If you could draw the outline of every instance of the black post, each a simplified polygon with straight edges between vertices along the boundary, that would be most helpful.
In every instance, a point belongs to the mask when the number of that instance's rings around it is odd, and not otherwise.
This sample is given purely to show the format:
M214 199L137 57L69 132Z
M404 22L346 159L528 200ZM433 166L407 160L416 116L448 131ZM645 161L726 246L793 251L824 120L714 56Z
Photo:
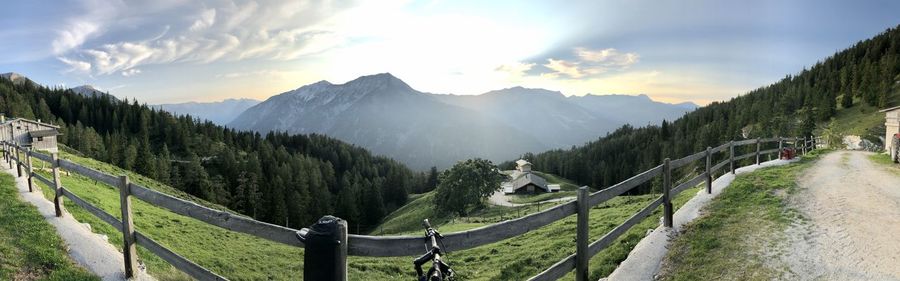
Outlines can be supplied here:
M756 160L756 165L759 165L760 163L760 151L761 147L760 138L757 138L756 141L756 154L755 152Z
M671 201L670 195L671 183L671 170L670 159L666 158L664 161L663 188L663 196L664 218L664 227L673 227L673 207Z
M730 170L732 174L735 174L734 154L734 141L731 141L729 146L730 150L730 156L729 160L730 164Z
M712 194L712 184L711 163L711 147L707 147L706 152L706 167L705 171L706 175L706 190L708 194Z
M589 194L587 186L584 186L579 188L577 196L577 208L578 206L577 219L576 248L576 280L581 281L587 281L589 277L589 267L588 269L589 261L588 246L590 238L589 235L589 227L588 223L590 207L588 205Z
M304 280L324 280L347 281L347 262L348 248L347 241L348 233L347 223L345 220L331 216L324 216L318 220L315 224L298 232L298 236L304 244Z

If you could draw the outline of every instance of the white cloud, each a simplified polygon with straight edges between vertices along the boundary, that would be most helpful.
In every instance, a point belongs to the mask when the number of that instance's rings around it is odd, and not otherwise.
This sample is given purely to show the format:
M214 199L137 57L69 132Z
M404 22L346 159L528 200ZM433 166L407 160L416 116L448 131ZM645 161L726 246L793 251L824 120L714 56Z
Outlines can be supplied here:
M609 48L601 50L592 50L581 47L575 48L575 53L581 60L611 67L617 66L620 67L627 67L637 62L639 57L636 53L621 53L613 48Z
M121 75L127 77L133 76L141 73L141 71L140 69L132 68L130 69L128 69L121 72Z
M497 71L503 72L515 77L520 77L525 75L527 71L531 70L536 64L534 63L527 63L515 62L513 63L504 64L494 69Z
M195 20L193 24L189 29L191 31L199 31L210 27L215 23L216 11L215 9L206 9L199 15L199 19Z
M75 60L68 59L64 57L58 57L58 59L69 67L70 68L65 71L69 72L73 72L74 71L84 73L89 73L91 69L91 64L87 62Z
M563 60L559 60L550 58L544 66L554 71L553 73L548 73L547 76L555 78L561 74L567 76L571 78L581 78L585 75L580 68L578 62L574 62Z
M575 58L571 60L548 58L547 63L542 65L553 72L542 74L552 78L565 78L578 79L586 77L592 77L612 71L622 71L639 61L639 55L635 53L622 53L613 48L594 50L582 47L578 47L573 50Z
M325 20L341 11L341 7L329 1L299 5L293 2L283 3L266 2L262 4L253 1L242 4L228 2L200 3L203 7L212 6L213 8L191 8L192 2L184 2L181 6L163 7L170 16L157 18L149 18L142 14L140 5L130 5L117 12L140 20L129 19L130 28L166 26L165 32L149 35L143 39L115 41L104 43L85 41L88 34L97 33L99 25L74 25L68 35L59 37L59 59L70 67L67 71L91 75L105 75L117 73L127 76L139 73L132 71L136 66L173 63L207 63L248 59L291 60L327 50L344 43L346 38L328 30ZM128 26L114 21L106 24L109 28L103 30L116 33L115 27ZM171 14L187 14L181 23L178 17ZM115 38L124 36L110 36Z
M89 36L98 31L99 27L96 23L84 21L77 21L70 23L68 28L58 31L58 36L53 40L52 45L54 54L61 54L73 48L81 46Z

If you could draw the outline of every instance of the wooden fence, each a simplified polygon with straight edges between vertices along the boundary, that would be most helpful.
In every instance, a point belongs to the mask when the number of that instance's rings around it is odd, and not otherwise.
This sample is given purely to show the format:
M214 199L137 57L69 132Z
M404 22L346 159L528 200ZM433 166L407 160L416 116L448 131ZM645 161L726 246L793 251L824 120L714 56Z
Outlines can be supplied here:
M579 188L577 199L527 216L469 230L445 234L443 240L446 250L459 251L507 239L547 225L577 213L576 252L561 260L529 280L556 280L575 269L576 280L588 280L588 260L658 208L663 205L663 225L671 228L674 214L671 198L683 191L705 181L707 192L711 192L713 174L728 165L730 173L734 173L737 161L755 157L755 163L760 164L761 156L777 153L787 144L802 154L816 146L813 138L769 138L733 141L675 160L665 159L661 164L605 189L592 193L585 187ZM114 176L59 158L57 154L43 154L11 143L3 142L4 157L10 169L15 162L19 176L28 175L29 191L33 192L33 181L36 179L55 189L54 203L57 217L64 215L62 201L64 197L122 232L124 240L123 250L126 276L132 277L137 270L135 245L141 245L178 269L199 280L228 280L223 277L197 264L161 245L134 228L131 201L133 197L158 207L226 229L297 247L305 246L294 236L298 230L258 221L239 215L212 209L131 183L126 175ZM596 241L590 242L588 219L590 208L607 201L657 177L663 177L663 194ZM423 253L422 236L388 236L344 235L348 239L340 244L349 255L379 257L416 256ZM65 169L117 188L120 192L121 221L72 193L61 184L59 169ZM705 158L703 173L676 184L672 180L671 171L685 166ZM34 172L32 158L51 163L53 179L48 179ZM755 145L755 150L743 155L735 156L735 147ZM712 165L711 161L716 153L727 153L725 160ZM763 143L778 142L778 148L761 150ZM342 268L346 273L346 263Z

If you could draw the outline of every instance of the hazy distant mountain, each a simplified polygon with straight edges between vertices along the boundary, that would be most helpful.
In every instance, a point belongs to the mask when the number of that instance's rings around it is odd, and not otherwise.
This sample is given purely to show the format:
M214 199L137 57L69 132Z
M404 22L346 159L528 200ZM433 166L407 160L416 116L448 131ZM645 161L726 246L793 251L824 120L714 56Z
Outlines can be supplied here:
M572 145L579 144L592 140L618 127L625 123L614 119L606 118L573 104L562 93L543 89L533 89L518 87L486 92L480 95L434 95L439 99L446 103L471 109L486 115L507 125L522 131L536 138L545 145L545 149L556 148L566 148Z
M113 100L117 101L117 98L109 94L98 89L91 85L82 85L74 88L70 88L70 90L79 95L87 97L95 97L100 96L107 95Z
M672 104L654 101L644 94L636 96L624 95L597 95L571 96L567 98L574 104L592 112L600 118L617 121L621 124L629 124L640 127L650 124L657 124L661 123L663 119L671 121L676 119L688 112L692 111L699 106L691 102L687 102L676 104Z
M178 115L184 115L188 114L192 116L211 121L216 124L225 125L233 120L247 109L261 102L253 99L228 99L218 102L191 102L171 104L160 104L152 106Z
M247 110L231 123L230 127L265 132L275 130L297 133L321 133L364 147L378 154L387 155L407 164L415 169L426 169L431 166L447 167L459 160L480 157L498 161L515 157L525 151L542 151L547 147L532 136L478 112L442 102L433 95L414 90L405 83L389 74L379 74L357 78L344 84L337 85L322 81L275 96Z
M498 161L511 159L527 152L537 152L555 148L563 148L593 140L626 123L640 124L680 115L690 110L682 106L655 102L644 96L593 96L581 98L567 98L558 92L518 87L494 91L475 96L437 95L417 91L388 73L357 78L340 86L322 81L274 96L259 104L250 108L230 123L230 127L263 132L278 131L325 134L366 148L376 153L392 157L405 163L415 169L425 169L433 165L444 169L457 161L475 157L480 157ZM614 106L605 106L601 103L607 97ZM644 107L653 107L646 113Z
M22 84L26 82L27 81L31 81L30 79L23 75L13 72L10 72L6 73L0 74L0 78L4 78L11 81L15 84Z

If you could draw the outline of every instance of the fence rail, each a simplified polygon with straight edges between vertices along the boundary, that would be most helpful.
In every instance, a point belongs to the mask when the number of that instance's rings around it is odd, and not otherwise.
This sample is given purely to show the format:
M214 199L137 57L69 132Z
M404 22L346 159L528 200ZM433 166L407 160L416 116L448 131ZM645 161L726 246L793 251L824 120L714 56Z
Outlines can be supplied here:
M616 239L642 220L653 213L659 206L664 206L663 219L665 226L671 227L673 213L671 198L683 191L706 181L709 193L713 174L731 163L731 173L735 168L735 162L756 156L758 164L760 156L779 152L786 144L805 153L809 149L815 148L815 138L771 138L734 141L671 161L667 158L663 164L653 167L619 183L590 194L586 187L579 188L578 200L561 204L543 211L518 218L469 230L445 234L443 240L447 250L455 251L472 248L514 237L555 222L577 213L578 232L576 252L559 261L529 280L556 280L574 269L578 280L586 278L589 259L610 245ZM129 197L134 197L158 207L226 229L297 247L305 247L295 236L297 230L254 220L244 216L213 209L129 182L126 176L114 176L50 155L39 153L12 143L3 142L4 157L10 168L16 162L19 176L23 176L22 169L27 167L29 184L33 178L57 190L54 200L57 210L57 216L61 216L61 198L65 197L95 216L121 231L126 238L125 248L133 247L135 243L144 247L168 262L176 268L199 280L228 280L223 277L197 264L161 245L132 227ZM607 201L653 179L658 176L663 176L663 195L656 199L599 239L589 243L587 233L589 208ZM122 196L121 206L123 217L128 218L127 224L99 208L87 202L62 186L59 176L59 169L65 169L117 188ZM348 235L347 241L340 246L347 247L348 255L381 257L412 256L422 253L422 238L415 236L386 236ZM673 187L671 171L691 164L704 158L705 171ZM54 165L52 181L32 171L31 157ZM733 148L752 144L756 145L756 151L735 157ZM131 273L128 268L136 265L136 254L125 253L126 273ZM726 152L730 155L725 160L710 167L713 155ZM778 149L761 150L762 143L778 142ZM20 154L24 154L25 162L21 161Z

